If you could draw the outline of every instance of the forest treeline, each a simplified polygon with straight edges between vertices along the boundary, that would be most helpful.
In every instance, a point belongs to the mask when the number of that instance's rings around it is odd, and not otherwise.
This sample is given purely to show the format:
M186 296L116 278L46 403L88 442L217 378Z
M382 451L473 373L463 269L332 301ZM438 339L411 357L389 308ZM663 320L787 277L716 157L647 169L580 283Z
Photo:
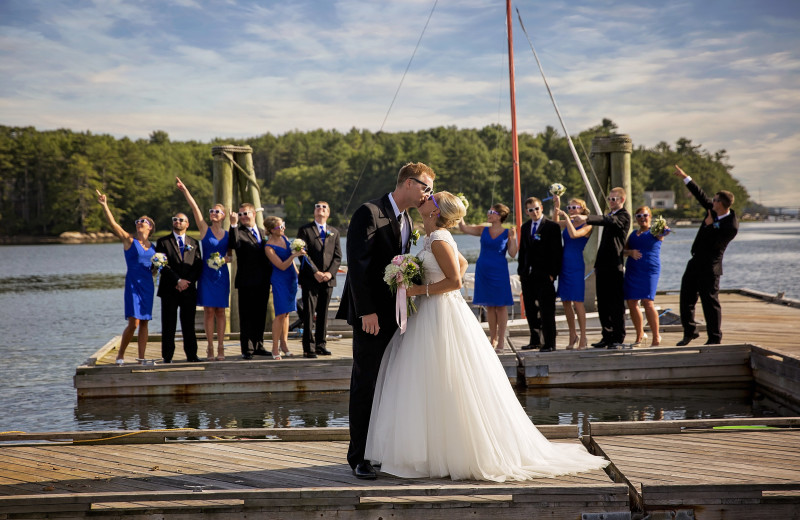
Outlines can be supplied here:
M332 206L331 224L342 225L362 202L392 189L398 169L408 161L423 161L436 171L435 189L464 193L471 203L467 221L481 222L493 201L511 205L513 191L510 130L497 124L478 129L440 127L410 132L372 132L353 128L347 134L334 130L294 131L279 135L266 134L246 139L218 139L207 143L170 141L168 133L157 129L146 139L135 140L68 130L39 131L31 127L0 126L0 236L31 235L57 235L65 231L93 232L107 229L94 189L107 193L110 207L124 228L133 230L133 220L142 215L154 217L158 229L168 229L170 217L177 211L190 212L182 195L174 186L178 175L187 185L202 208L212 206L212 147L224 144L251 145L263 204L285 204L287 226L293 228L312 218L314 202L325 199ZM673 190L679 207L668 216L700 217L702 211L672 172L676 162L710 194L723 188L735 193L737 211L751 204L745 187L732 177L733 168L724 149L712 153L682 137L672 146L663 141L651 149L637 145L633 134L634 148L631 159L633 204L640 204L645 190ZM567 196L585 197L585 190L565 137L549 126L539 134L519 134L520 175L522 196L546 197L548 185L558 181L567 187ZM607 120L572 137L578 150L590 151L592 138L616 132L616 124ZM591 175L587 157L583 157L584 169Z

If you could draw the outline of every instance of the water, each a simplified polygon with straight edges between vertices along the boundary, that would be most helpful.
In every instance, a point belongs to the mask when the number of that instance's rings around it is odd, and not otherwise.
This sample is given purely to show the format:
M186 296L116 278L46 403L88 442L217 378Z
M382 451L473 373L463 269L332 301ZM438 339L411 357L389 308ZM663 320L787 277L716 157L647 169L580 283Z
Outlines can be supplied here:
M254 426L343 426L347 424L347 393L231 395L177 398L97 399L78 402L72 383L75 368L124 328L122 292L125 264L120 243L81 245L0 246L0 431L16 430L29 431L86 430L137 428ZM682 387L654 389L520 391L519 398L535 422L543 424L578 423L587 420L616 420L664 418L746 416L764 414L748 389L723 387L698 389ZM787 297L800 298L800 223L745 223L726 253L722 288L746 287L770 293L785 292ZM662 249L662 273L659 289L677 291L696 231L687 227L668 237ZM477 237L457 235L458 247L474 263L480 244ZM151 321L151 332L160 333L160 319ZM155 298L154 316L160 316L159 298ZM516 263L510 262L509 271L516 272Z

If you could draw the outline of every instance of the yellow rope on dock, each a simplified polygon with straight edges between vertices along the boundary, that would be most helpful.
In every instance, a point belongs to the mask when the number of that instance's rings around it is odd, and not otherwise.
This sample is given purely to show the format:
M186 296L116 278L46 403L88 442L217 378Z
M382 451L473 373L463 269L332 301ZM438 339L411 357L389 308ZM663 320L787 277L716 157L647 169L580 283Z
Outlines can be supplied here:
M183 431L191 431L196 429L194 428L176 428L172 429L162 429L144 430L140 430L116 436L110 437L105 437L94 439L77 440L73 440L73 443L88 442L95 442L100 441L111 440L121 438L128 436L151 432Z

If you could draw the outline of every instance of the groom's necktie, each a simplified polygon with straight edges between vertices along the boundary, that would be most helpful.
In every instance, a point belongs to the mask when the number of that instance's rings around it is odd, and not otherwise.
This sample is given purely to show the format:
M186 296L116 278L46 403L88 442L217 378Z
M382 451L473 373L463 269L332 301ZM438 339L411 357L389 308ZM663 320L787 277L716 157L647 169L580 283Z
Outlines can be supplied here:
M183 240L181 236L178 236L177 239L181 255L182 260L183 259L185 247Z
M401 253L404 254L406 253L406 242L404 238L404 232L407 224L405 221L405 215L402 211L397 217L400 226L401 242Z
M325 228L323 226L319 226L320 233L320 237L322 240L323 245L324 245L326 236Z
M257 243L260 243L259 236L257 231L255 227L251 229L251 232L255 239Z
M537 230L538 224L538 222L533 222L531 234L532 237L535 236Z

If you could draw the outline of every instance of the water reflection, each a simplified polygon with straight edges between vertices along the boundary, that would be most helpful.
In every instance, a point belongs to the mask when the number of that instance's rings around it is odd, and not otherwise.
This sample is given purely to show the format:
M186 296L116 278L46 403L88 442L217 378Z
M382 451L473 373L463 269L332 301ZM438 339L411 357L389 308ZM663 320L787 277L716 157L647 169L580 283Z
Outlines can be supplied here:
M86 274L71 274L31 276L16 276L0 278L0 293L7 293L37 291L76 290L89 290L122 289L124 285L124 276L112 273L90 273Z
M80 430L199 428L323 427L348 425L348 392L310 392L312 393L239 394L200 396L127 398L123 407L117 398L80 400L75 410L75 419ZM749 384L687 385L662 387L522 390L517 393L521 403L535 424L578 424L582 432L590 421L640 421L742 417L777 416L774 411L757 403L753 388Z

